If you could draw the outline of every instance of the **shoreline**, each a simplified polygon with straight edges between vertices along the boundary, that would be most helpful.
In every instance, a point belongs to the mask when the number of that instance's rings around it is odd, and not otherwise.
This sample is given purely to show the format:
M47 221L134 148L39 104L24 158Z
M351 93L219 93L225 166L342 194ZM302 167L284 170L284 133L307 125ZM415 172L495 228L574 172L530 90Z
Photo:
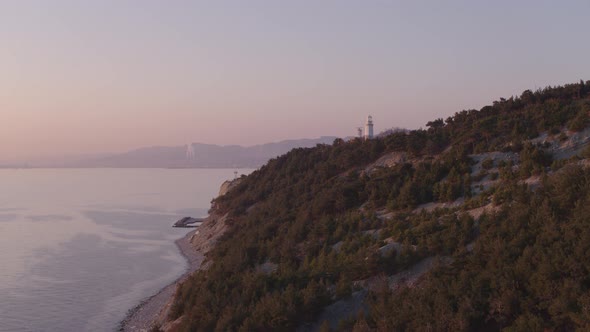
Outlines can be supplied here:
M136 306L129 310L124 320L119 323L118 331L141 332L147 332L153 327L154 323L170 303L176 291L177 285L187 279L191 274L199 269L205 257L193 247L190 242L190 238L195 234L196 228L174 242L187 262L187 268L181 276L170 284L161 289L153 295L143 300Z

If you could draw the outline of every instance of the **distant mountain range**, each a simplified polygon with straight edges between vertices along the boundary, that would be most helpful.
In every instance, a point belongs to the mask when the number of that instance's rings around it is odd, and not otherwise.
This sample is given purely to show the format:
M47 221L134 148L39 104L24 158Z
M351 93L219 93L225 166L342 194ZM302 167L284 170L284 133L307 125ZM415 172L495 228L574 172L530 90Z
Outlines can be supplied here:
M261 166L270 159L281 155L295 148L306 147L313 147L319 144L331 144L337 137L324 136L316 139L305 139L289 140L245 147L237 145L222 146L218 145L198 143L192 143L193 158L187 158L187 146L162 146L141 148L123 153L97 156L87 156L78 159L72 158L66 161L59 161L30 163L34 167L102 167L125 168L255 168Z

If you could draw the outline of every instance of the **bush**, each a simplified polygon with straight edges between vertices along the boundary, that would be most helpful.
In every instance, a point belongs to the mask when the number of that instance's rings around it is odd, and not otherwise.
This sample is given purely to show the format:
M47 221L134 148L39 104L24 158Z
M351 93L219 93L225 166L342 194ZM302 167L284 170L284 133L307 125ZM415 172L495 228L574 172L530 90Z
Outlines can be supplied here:
M482 168L489 170L494 167L494 160L487 158L482 163Z
M560 139L558 140L562 142L567 140L568 138L567 134L563 132L559 135L558 139Z
M549 130L549 134L551 135L555 135L560 133L561 131L559 127L555 126L553 127Z
M568 124L569 131L570 130L576 132L584 130L587 127L588 123L588 112L584 106L578 113L575 118L572 119Z

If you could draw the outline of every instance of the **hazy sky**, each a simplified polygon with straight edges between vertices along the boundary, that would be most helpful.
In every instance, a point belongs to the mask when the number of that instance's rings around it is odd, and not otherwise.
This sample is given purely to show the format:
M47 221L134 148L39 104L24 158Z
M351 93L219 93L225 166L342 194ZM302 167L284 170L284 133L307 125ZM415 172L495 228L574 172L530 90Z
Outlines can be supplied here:
M83 1L6 1L0 1L0 160L15 160L37 155L116 151L151 145L177 145L193 142L248 145L291 138L353 135L369 113L374 117L377 131L394 126L416 128L435 118L448 116L463 109L478 108L527 89L590 79L590 56L589 29L590 1L334 1L325 0L269 1L131 1L117 0Z

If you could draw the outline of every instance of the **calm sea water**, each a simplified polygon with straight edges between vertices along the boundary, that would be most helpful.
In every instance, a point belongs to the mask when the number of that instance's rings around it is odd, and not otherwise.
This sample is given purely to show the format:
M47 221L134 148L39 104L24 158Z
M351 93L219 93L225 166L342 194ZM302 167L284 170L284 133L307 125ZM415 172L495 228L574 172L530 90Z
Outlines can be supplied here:
M233 169L42 169L0 170L0 331L114 331L128 311L182 274L186 267L186 262L173 242L189 230L172 228L171 224L182 216L205 216L212 198L216 196L221 182L234 177ZM252 170L241 170L245 175Z

